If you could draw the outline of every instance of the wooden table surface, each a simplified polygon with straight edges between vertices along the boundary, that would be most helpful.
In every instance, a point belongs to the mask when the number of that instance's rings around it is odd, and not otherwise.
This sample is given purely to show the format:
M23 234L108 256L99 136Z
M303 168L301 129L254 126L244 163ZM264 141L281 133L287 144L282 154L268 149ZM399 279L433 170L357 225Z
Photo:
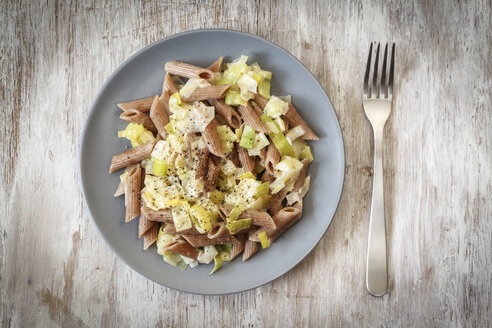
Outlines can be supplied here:
M0 321L2 327L53 326L73 327L98 326L181 327L428 326L457 326L480 327L492 326L492 157L492 117L491 1L439 1L435 6L426 1L391 3L383 1L176 1L45 1L2 1L0 5L2 28L0 32L0 145L1 149L0 228ZM91 103L101 85L121 63L140 48L175 32L206 27L232 28L260 36L283 47L302 61L319 79L333 103L343 131L346 154L345 186L336 216L318 246L301 264L284 276L260 288L235 295L216 297L185 294L158 285L138 274L116 257L98 232L85 205L78 178L78 154L81 131ZM389 293L380 299L369 296L365 288L365 265L371 178L371 130L361 108L361 82L370 41L393 41L397 43L394 110L385 129L385 172L389 258Z

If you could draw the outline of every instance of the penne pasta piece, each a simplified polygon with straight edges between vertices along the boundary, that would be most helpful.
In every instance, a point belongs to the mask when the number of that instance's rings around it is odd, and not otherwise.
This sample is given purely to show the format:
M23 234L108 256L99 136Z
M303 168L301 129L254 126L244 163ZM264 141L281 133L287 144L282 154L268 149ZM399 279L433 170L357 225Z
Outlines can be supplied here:
M272 242L278 238L281 235L290 227L301 219L301 213L298 214L300 215L295 216L292 220L288 221L282 228L276 230L270 237L270 241ZM297 202L292 206L298 209L302 212L302 199L300 202Z
M210 65L206 68L209 70L215 73L220 72L222 69L223 61L223 57L220 57Z
M147 112L149 111L154 99L154 97L147 97L149 98L144 98L130 101L116 104L120 109L124 111L133 110L137 110L143 112Z
M255 129L256 131L266 133L264 134L269 134L270 130L262 123L258 115L250 104L248 102L248 106L239 106L238 109L241 116L245 124L249 125Z
M242 122L241 116L237 113L235 109L225 103L224 100L220 99L210 99L208 102L214 107L218 115L219 115L226 121L228 125L235 129L239 128L241 126Z
M261 227L253 233L249 235L249 240L259 242L258 235L262 232L266 232L267 237L271 237L276 231L280 231L283 227L287 225L291 225L299 220L301 214L301 210L297 207L286 207L281 210L273 217L273 221L275 222L276 228L272 229L264 227ZM294 222L289 224L292 220Z
M290 102L289 105L289 109L285 115L285 119L289 124L291 129L299 125L301 125L305 131L304 136L300 137L306 140L319 140L319 137L312 131L308 125L302 118L298 113L295 108Z
M149 158L155 144L159 140L157 139L153 140L124 152L116 154L112 157L111 166L110 164L109 174L120 169L139 162L147 158Z
M244 249L243 251L242 262L244 262L251 258L252 256L258 252L259 248L259 244L260 243L249 240L246 240L245 243Z
M269 100L265 98L259 94L258 93L254 95L254 102L262 109L260 110L264 110L265 107Z
M196 172L196 176L195 176L197 180L200 179L204 182L207 175L208 169L208 165L209 157L210 153L207 147L203 147L205 148L199 148L199 149L196 155L198 158L198 162L197 167L195 171Z
M234 236L230 235L215 238L211 239L206 236L208 235L191 236L193 235L182 235L182 236L191 246L195 247L199 247L212 245L225 244L235 244L239 242Z
M159 230L159 224L155 222L154 224L143 236L144 241L143 250L147 250L157 239Z
M275 229L276 226L271 216L265 211L247 209L242 212L237 219L242 219L251 218L251 224L258 226L262 226L271 229ZM231 210L232 211L233 207L228 205L219 205L219 209L221 213L221 217L226 218L230 215Z
M211 230L207 233L207 237L210 239L214 239L214 238L226 236L231 234L230 233L226 226L226 223L224 222L218 222L214 224Z
M214 162L213 158L209 157L208 168L208 173L207 171L205 190L207 192L211 192L216 189L217 182L221 171L221 167Z
M235 147L234 146L227 156L227 159L231 160L236 167L240 167L240 164L238 154Z
M165 70L170 74L186 78L200 78L208 81L212 81L215 77L215 73L211 70L193 65L187 63L174 61L170 61L165 64Z
M159 96L155 96L154 101L151 107L150 112L150 118L152 122L158 132L162 138L166 138L167 134L165 127L170 121L169 116Z
M142 112L135 109L129 109L120 114L120 119L130 123L142 124L145 128L153 132L157 132L157 130L151 118L146 114Z
M304 159L302 162L303 166L300 172L298 178L295 183L292 191L294 192L298 192L301 190L304 185L306 177L306 175L309 163L309 159Z
M276 146L272 143L271 143L267 146L267 150L265 163L265 167L267 171L273 174L275 166L279 163L280 159L280 154Z
M253 156L249 156L248 151L244 148L236 144L236 150L238 154L239 161L241 165L245 172L254 172L255 166L255 157Z
M120 177L120 181L118 185L114 194L114 197L118 197L125 194L125 183L122 182ZM123 174L128 174L128 172L131 167L126 167Z
M168 209L154 210L148 207L144 206L141 209L142 213L146 216L147 220L153 221L156 222L160 222L173 223L173 218L171 209Z
M272 198L270 199L269 210L270 215L275 216L283 207L282 203L288 193L285 189L285 188L283 189L277 193L272 195Z
M148 220L145 215L141 209L139 217L138 230L138 238L142 238L142 237L156 222Z
M267 147L263 147L265 148L260 149L260 154L258 156L259 164L263 167L265 168L266 167L266 163Z
M166 72L163 85L163 94L167 91L169 96L180 91L179 90L176 86L170 74Z
M197 87L189 97L183 97L183 101L184 100L188 102L208 100L221 99L225 97L225 95L232 86L232 85L228 84L223 85L213 85L201 87Z
M244 251L244 248L246 239L246 235L244 233L236 235L236 240L237 238L238 242L237 244L233 244L231 250L229 254L229 261L231 261L233 260L240 254Z
M202 135L207 146L210 152L215 155L219 157L225 157L225 155L222 149L221 143L219 137L217 133L217 123L215 119L214 118L207 126L203 132Z
M164 90L160 97L160 99L165 110L168 116L169 116L172 114L169 107L169 103L170 93L168 90Z
M264 182L269 182L271 184L275 179L275 178L272 173L268 172L270 171L265 171L262 176L261 181Z
M252 101L249 103L255 111L258 116L260 116L264 113L263 112L262 108L257 105L254 101Z
M125 205L126 209L125 216L125 222L129 222L135 218L140 214L140 203L141 181L141 168L140 164L136 164L130 169L126 178L125 185Z
M180 239L163 248L164 251L168 251L191 258L195 260L199 259L198 258L199 252L196 248L192 246L187 242L184 240Z

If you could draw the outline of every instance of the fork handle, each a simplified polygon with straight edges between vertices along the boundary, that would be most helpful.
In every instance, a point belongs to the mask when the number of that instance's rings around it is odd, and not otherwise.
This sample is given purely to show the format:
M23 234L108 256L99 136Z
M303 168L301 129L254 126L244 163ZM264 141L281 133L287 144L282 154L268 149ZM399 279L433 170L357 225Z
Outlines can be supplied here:
M368 247L366 271L366 282L367 290L374 296L381 296L385 294L387 290L387 264L386 235L385 222L384 199L383 176L383 127L378 129L374 127L374 157L373 180L373 186L370 215L370 219L368 239Z

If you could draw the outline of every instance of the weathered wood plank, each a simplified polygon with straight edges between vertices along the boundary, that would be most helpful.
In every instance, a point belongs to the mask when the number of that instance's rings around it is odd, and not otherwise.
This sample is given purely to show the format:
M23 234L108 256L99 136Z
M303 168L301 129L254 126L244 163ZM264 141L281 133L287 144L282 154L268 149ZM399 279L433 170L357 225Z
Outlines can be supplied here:
M0 34L0 165L0 326L184 326L195 327L204 325L260 327L291 326L491 326L492 300L492 191L491 170L492 124L490 31L492 27L490 1L386 4L382 1L214 1L190 2L48 1L44 2L4 1L0 3L2 27ZM77 175L78 147L83 122L97 90L116 67L137 50L165 36L185 30L205 27L233 28L265 37L291 52L311 70L324 86L336 109L344 135L347 161L345 187L336 217L319 245L299 266L273 283L238 295L214 297L183 294L157 285L136 273L115 257L95 228L84 205ZM382 298L373 298L365 291L364 274L371 176L371 132L360 105L360 88L369 42L377 40L397 42L396 96L394 110L386 128L385 167L390 273L390 293Z

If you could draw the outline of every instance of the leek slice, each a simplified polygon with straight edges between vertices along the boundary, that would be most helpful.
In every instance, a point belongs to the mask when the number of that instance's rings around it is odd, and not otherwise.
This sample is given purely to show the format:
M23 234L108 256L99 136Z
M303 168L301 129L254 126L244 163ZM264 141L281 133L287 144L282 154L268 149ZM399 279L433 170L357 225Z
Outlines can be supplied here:
M233 150L234 144L236 140L236 135L229 126L225 125L221 125L217 127L217 132L221 145L222 149L226 155L228 153Z
M152 168L153 174L160 177L164 177L167 173L168 166L167 162L156 158L153 159L153 164Z
M192 228L192 224L189 213L189 205L185 206L186 205L178 205L172 207L172 211L173 221L177 232L178 232Z
M251 226L251 218L245 218L247 219L242 219L228 222L226 226L232 235L233 234L237 233L237 231L247 229Z
M233 90L229 90L225 97L225 103L228 105L235 106L239 106L239 105L243 106L247 106L248 102L242 98L239 92Z
M219 256L221 257L223 261L227 261L226 262L230 260L230 252L226 251L221 251L220 253L219 251Z
M275 96L271 96L269 100L264 109L264 113L272 118L276 118L286 114L288 110L288 103L285 102L279 98Z
M128 172L124 172L124 173L120 175L120 181L123 183L125 183L126 180L128 175Z
M252 98L253 98L253 94L256 94L257 90L258 82L248 74L243 74L239 80L238 79L237 84L240 90L240 95L243 100L247 101Z
M212 224L211 217L207 210L201 206L197 204L195 204L190 208L189 212L194 225L197 230L202 234L207 232L212 228Z
M128 139L131 143L132 147L136 147L142 144L147 140L149 141L154 139L152 132L149 131L141 124L129 123L125 129L118 131L118 138L124 138ZM150 140L150 135L153 137ZM148 132L151 133L150 134L146 133ZM143 137L143 140L140 138Z
M170 134L175 133L176 129L175 130L175 125L174 120L172 120L164 127L166 131Z
M214 273L222 266L223 262L223 260L219 253L218 255L215 256L214 259L215 264L213 270L208 274L210 275Z
M301 148L300 154L300 158L301 160L305 159L309 159L309 163L313 162L314 161L314 157L311 151L311 147L306 144Z
M272 133L269 135L279 152L282 157L284 156L288 156L295 157L295 153L293 149L291 144L288 141L284 134L280 132L281 133Z
M209 194L209 198L211 202L217 205L220 205L224 203L225 195L226 194L222 192L217 190L210 193Z
M180 255L174 253L169 251L165 251L163 257L164 261L171 265L172 265L180 269L181 270L185 270L187 265L184 261Z
M267 236L265 232L260 232L262 233L258 234L258 237L260 241L262 248L265 249L269 247L271 243Z
M268 182L264 182L257 188L255 196L257 197L261 197L268 194L270 187L270 183Z
M248 125L245 125L242 134L241 139L239 145L244 148L248 149L252 149L254 146L256 135L254 128Z
M241 213L245 210L245 206L240 205L236 205L231 211L228 217L227 216L227 221L228 223L234 221L236 221Z
M298 138L305 134L305 132L304 128L300 125L297 126L291 129L286 133L286 137L290 142L291 144Z
M270 117L264 113L260 116L260 119L265 126L273 133L280 133L282 132L275 122L273 121L271 117Z
M208 246L204 246L204 248L202 252L201 250L198 256L198 260L199 262L207 264L211 262L218 253L218 252L214 246L212 245Z
M241 54L241 58L236 59L231 63L227 64L227 67L223 74L221 79L216 83L220 85L223 84L235 84L241 76L249 70L247 63L248 57Z
M267 79L262 81L261 82L258 87L258 93L262 96L267 99L270 99L270 92L271 80Z
M241 180L246 179L256 179L255 174L254 176L251 172L247 172L247 173L242 174L237 177Z

